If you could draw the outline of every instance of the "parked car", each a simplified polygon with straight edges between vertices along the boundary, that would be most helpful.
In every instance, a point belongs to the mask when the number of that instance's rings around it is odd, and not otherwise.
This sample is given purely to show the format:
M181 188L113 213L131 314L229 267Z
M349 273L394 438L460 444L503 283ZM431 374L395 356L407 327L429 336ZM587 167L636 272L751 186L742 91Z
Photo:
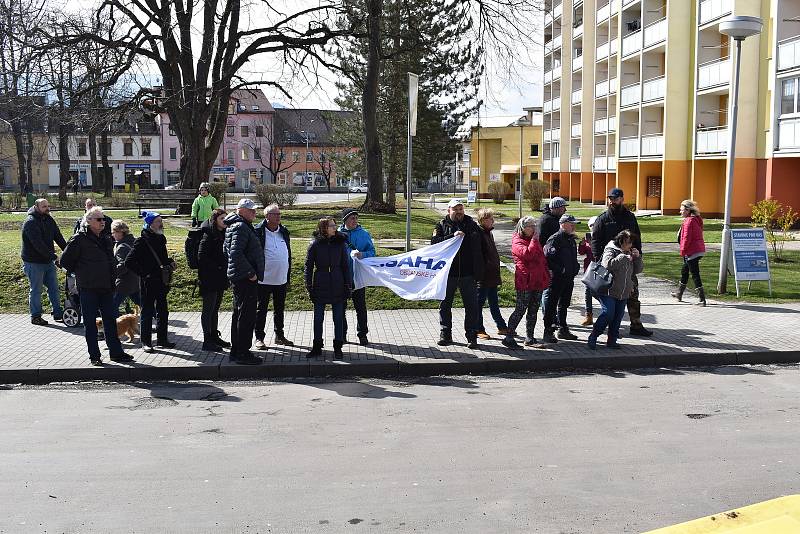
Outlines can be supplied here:
M361 184L359 185L351 185L349 189L350 193L366 193L368 188L367 184Z

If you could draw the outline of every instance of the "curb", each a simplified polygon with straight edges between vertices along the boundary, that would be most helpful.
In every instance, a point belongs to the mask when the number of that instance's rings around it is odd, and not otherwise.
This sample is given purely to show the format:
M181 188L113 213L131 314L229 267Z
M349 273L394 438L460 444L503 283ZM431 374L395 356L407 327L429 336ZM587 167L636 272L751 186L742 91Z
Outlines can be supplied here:
M446 375L480 375L515 372L554 371L576 369L596 370L665 367L704 367L721 365L776 364L800 362L800 351L787 351L678 353L670 354L627 354L583 357L579 356L555 355L539 358L521 359L466 358L457 360L447 359L431 359L412 362L389 360L367 363L363 361L314 361L282 364L268 363L257 366L245 366L226 364L195 366L151 367L147 366L135 367L112 366L76 368L38 368L0 369L0 384L44 384L52 382L100 381L119 382L143 381L238 380L331 377L383 378Z

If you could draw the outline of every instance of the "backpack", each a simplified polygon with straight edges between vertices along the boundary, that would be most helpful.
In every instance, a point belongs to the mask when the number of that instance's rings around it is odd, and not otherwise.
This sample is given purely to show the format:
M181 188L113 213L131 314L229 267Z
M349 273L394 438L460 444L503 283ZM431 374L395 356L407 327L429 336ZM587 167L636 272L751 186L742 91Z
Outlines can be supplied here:
M198 257L199 245L204 233L203 229L199 227L190 228L184 245L184 251L189 268L195 270L199 268L199 259Z

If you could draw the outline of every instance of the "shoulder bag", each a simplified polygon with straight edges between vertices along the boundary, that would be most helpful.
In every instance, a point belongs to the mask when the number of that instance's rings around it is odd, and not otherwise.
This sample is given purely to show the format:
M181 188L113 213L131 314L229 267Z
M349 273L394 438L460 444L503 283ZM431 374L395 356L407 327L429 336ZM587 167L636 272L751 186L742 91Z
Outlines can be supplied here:
M582 282L593 294L598 296L607 295L610 288L613 282L613 277L612 273L598 262L592 261L586 270L582 278Z
M169 288L173 279L174 272L171 265L164 265L161 261L157 254L146 238L142 238L156 260L160 268L161 276L161 280L165 287Z

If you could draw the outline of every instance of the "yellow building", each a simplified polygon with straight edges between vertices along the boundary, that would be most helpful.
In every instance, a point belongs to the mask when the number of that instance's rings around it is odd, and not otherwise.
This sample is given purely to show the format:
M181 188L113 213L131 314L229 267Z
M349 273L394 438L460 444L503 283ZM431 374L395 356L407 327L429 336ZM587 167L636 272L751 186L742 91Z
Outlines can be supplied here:
M16 144L12 135L7 132L0 132L0 190L18 190L19 182L18 159L16 149ZM31 166L33 191L42 191L48 189L48 173L47 148L48 138L44 133L38 133L33 135L33 145Z
M757 16L764 20L764 32L743 42L732 216L737 219L749 218L751 204L762 198L773 198L796 207L800 206L800 52L800 0L545 0L543 139L544 175L554 194L602 204L610 187L620 187L626 191L626 200L641 208L675 214L682 198L695 198L704 213L711 216L723 213L729 136L728 127L734 44L717 30L720 20L731 14Z
M460 168L468 171L468 179L470 190L476 190L479 198L489 198L489 184L502 181L508 184L515 196L519 193L520 166L522 170L523 182L542 178L541 142L542 128L541 108L524 108L525 115L484 117L480 117L480 124L466 124L460 131L464 139L463 163ZM465 182L467 177L462 176L460 181Z

